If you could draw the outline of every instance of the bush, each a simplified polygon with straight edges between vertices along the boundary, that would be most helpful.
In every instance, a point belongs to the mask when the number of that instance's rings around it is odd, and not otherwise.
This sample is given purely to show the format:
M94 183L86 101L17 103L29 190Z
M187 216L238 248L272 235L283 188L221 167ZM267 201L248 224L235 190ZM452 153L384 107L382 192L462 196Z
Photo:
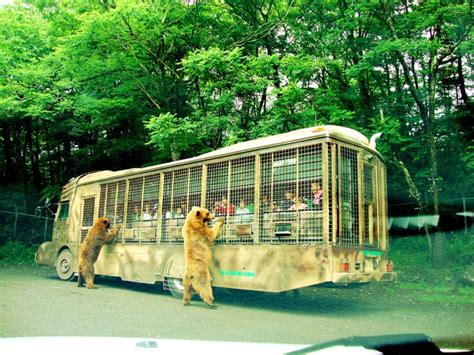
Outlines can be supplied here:
M446 233L445 250L445 260L443 269L435 269L432 265L432 257L429 251L428 241L426 235L404 237L400 238L393 238L390 242L389 258L395 263L395 269L398 273L398 280L401 282L417 282L424 281L435 284L449 284L461 282L464 274L474 263L473 253L474 251L474 235L471 229L470 233L459 232L453 233Z
M21 242L8 241L4 245L0 245L0 261L11 264L24 264L31 265L35 264L35 254L38 248L38 245L27 245Z

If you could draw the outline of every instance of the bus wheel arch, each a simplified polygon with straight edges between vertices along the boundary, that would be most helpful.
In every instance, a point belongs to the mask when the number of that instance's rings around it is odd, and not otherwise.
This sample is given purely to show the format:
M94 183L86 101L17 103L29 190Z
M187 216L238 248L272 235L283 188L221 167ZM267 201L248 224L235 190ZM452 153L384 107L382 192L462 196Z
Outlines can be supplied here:
M56 261L56 271L59 278L64 281L68 281L72 280L75 274L75 262L74 257L70 249L66 245L59 250Z
M171 293L174 298L182 299L183 295L184 288L183 284L184 266L184 253L176 253L169 257L165 265L163 273L164 280L163 281L163 288Z

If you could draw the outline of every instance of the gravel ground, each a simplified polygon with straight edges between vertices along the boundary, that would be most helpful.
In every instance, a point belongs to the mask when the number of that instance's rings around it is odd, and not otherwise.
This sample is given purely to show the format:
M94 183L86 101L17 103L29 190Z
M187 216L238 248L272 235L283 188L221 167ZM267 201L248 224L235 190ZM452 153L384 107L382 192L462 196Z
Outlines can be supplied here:
M474 301L469 297L473 291L440 289L418 285L373 284L353 289L316 287L280 294L267 294L254 292L216 289L215 296L218 307L212 310L196 298L186 307L157 285L144 285L131 283L112 278L99 277L95 280L100 289L92 290L77 287L75 282L64 282L56 278L55 269L35 266L0 265L0 337L40 336L81 336L148 337L158 338L301 344L314 344L352 336L365 336L408 333L423 333L428 335L440 346L474 348Z

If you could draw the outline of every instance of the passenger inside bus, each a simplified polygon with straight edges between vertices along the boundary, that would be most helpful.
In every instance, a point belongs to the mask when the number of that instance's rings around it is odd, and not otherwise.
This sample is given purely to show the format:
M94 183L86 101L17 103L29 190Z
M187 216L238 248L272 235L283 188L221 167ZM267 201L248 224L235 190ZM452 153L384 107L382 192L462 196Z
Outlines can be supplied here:
M187 206L186 202L182 202L180 205L181 211L184 217L186 216L188 212L187 207Z
M269 199L267 195L263 195L261 203L261 209L262 213L268 213L273 211L272 204Z
M140 221L141 217L141 214L139 206L136 205L134 208L134 211L132 215L132 220L133 222L137 222Z
M286 190L285 193L285 198L280 204L279 210L284 211L290 210L290 209L293 205L295 202L295 200L294 193L289 190Z
M310 208L312 209L321 210L322 208L322 197L323 191L320 182L315 182L311 184L311 191L312 195L311 199L307 199L307 203Z
M223 196L220 202L215 203L214 213L217 215L225 215L229 214L230 215L234 215L235 210L235 206L231 203L228 203L227 197Z
M183 212L183 208L182 207L178 207L176 210L176 211L173 216L173 218L184 218L185 216Z
M303 202L301 197L298 197L293 204L289 209L291 211L307 210L308 208L308 206Z
M143 213L142 220L144 221L148 221L153 219L151 208L151 206L147 204Z
M250 214L250 210L245 199L242 199L239 204L235 212L236 215L246 215Z
M235 213L236 217L235 221L238 223L250 223L254 220L253 219L254 206L250 204L247 204L247 200L242 198L238 206Z

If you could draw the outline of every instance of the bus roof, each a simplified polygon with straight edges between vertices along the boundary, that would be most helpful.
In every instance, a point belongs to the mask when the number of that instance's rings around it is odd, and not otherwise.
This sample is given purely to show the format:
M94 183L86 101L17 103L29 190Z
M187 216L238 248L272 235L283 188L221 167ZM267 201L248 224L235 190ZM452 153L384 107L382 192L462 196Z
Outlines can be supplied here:
M239 143L191 158L142 168L135 168L117 171L112 171L108 170L104 171L94 172L84 175L79 179L71 179L70 183L85 184L106 179L112 179L124 176L136 175L154 171L197 162L214 159L266 148L320 138L335 138L364 147L377 154L376 150L369 145L369 141L364 135L357 131L350 128L332 125L324 125L296 130L290 132L256 139Z

